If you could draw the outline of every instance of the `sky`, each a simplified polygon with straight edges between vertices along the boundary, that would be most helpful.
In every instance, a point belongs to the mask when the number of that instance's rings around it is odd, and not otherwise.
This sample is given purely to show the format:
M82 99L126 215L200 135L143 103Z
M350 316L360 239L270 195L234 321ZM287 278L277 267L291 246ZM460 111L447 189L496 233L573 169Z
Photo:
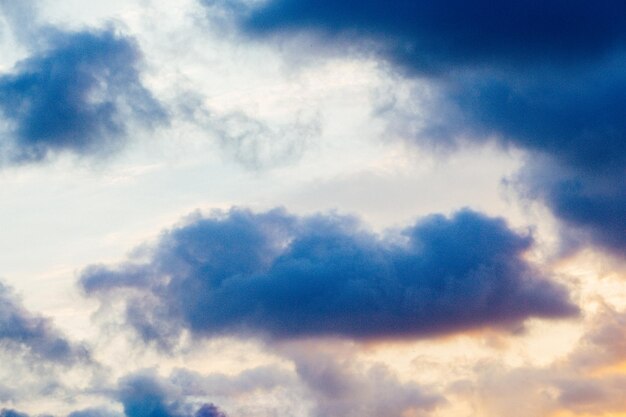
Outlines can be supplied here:
M626 417L626 83L626 5L620 0L471 1L285 0L0 0L0 417Z

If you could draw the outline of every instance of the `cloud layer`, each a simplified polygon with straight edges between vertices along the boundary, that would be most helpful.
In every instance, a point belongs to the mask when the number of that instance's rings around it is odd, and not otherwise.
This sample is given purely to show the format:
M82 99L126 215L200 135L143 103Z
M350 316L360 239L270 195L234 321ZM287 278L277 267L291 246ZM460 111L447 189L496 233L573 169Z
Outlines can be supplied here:
M199 217L163 234L146 262L130 262L116 266L91 266L82 273L81 283L86 292L108 299L119 288L128 296L127 319L145 339L164 340L177 336L182 326L197 335L252 334L284 339L317 336L338 336L360 339L425 337L483 327L514 328L530 317L559 318L576 315L577 311L564 288L547 280L523 258L533 239L510 231L502 219L490 218L469 210L461 211L449 218L439 215L428 217L392 237L383 238L363 229L355 219L331 214L299 218L278 210L257 214L242 210L233 210L215 217Z

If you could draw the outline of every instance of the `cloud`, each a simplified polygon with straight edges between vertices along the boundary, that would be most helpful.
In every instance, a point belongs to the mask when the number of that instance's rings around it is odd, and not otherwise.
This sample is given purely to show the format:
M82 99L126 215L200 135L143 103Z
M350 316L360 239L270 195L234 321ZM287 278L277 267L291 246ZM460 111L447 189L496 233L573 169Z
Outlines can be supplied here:
M246 169L255 170L260 170L289 164L300 159L314 138L318 137L322 131L319 115L303 115L299 111L294 121L287 123L269 123L249 115L239 110L219 113L206 107L200 97L187 93L181 106L184 117L199 125L207 132L215 136L222 149L234 160Z
M626 248L623 237L624 199L626 168L626 125L621 110L626 103L626 80L624 64L626 53L626 7L622 1L614 0L593 4L580 0L573 1L553 0L541 2L503 1L496 3L485 0L469 2L458 0L440 2L428 0L386 3L375 1L318 1L273 0L239 6L237 19L240 30L252 38L290 40L297 34L307 33L326 47L367 57L381 58L410 78L427 80L435 90L434 98L408 117L418 120L414 140L421 145L449 148L460 142L480 143L494 139L504 145L527 150L532 160L539 158L545 162L540 168L535 162L519 178L533 177L535 181L521 186L535 191L529 194L542 201L569 227L583 232L589 240L622 256ZM540 181L538 172L546 174L554 165L559 172L568 171L568 176ZM589 190L599 182L603 183L599 197Z
M110 393L116 401L120 402L123 408L123 414L107 408L91 408L72 412L66 417L227 417L216 405L208 403L197 405L187 402L185 397L181 395L177 388L150 371L142 371L125 377L120 380L117 388ZM0 413L0 417L30 417L30 415L13 410L3 409Z
M527 69L523 72L491 70L450 81L432 111L438 114L437 122L428 124L422 134L440 141L466 141L477 142L495 139L506 146L525 149L529 155L527 164L512 180L523 195L544 202L568 228L585 234L587 239L621 257L626 252L626 240L622 231L626 229L626 180L626 123L620 110L626 103L626 80L623 62L624 52L588 68L560 70L548 69Z
M0 283L0 347L24 353L38 359L64 364L68 364L89 360L89 352L84 346L76 345L67 340L58 330L54 328L50 320L32 313L25 309L9 288Z
M598 312L591 316L581 337L568 354L545 366L534 367L529 365L514 367L507 366L495 360L491 360L476 364L475 371L476 377L466 381L453 383L448 391L448 395L459 395L478 406L483 416L492 417L500 416L505 412L514 417L544 417L558 415L609 415L623 413L626 409L626 397L622 394L626 388L626 377L623 366L626 359L626 312L603 304Z
M445 403L444 398L413 382L401 382L383 363L364 366L353 360L343 358L339 355L321 351L314 346L306 345L300 346L289 346L283 353L294 361L296 372L309 389L309 395L313 400L315 405L312 411L312 416L321 417L376 417L380 416L393 417L428 415L437 407Z
M600 310L595 316L590 327L579 342L575 350L569 355L568 360L572 367L585 372L591 372L604 370L618 367L626 362L626 311L619 311L607 305L603 305Z
M268 391L281 386L293 386L297 381L292 372L272 366L261 366L254 368L248 369L234 376L218 373L213 373L208 375L204 375L184 369L177 369L171 375L169 380L181 390L185 395L194 396L204 396L208 395L215 396L232 397L254 392L259 390Z
M111 410L100 408L90 408L84 410L72 412L66 417L122 417L121 414ZM31 417L31 415L11 409L2 409L0 412L0 417ZM53 417L49 414L40 414L35 417Z
M225 417L225 414L212 404L203 404L194 412L190 412L189 408L175 392L173 387L162 381L153 372L145 371L124 378L119 382L118 397L123 406L125 417Z
M89 408L87 409L73 412L68 415L68 417L122 417L122 414L118 412L103 408Z
M252 118L241 112L236 112L214 119L209 128L215 131L220 140L221 144L235 159L248 169L260 169L270 166L277 166L291 162L300 158L311 140L319 135L321 130L319 120L303 121L297 120L293 123L276 127L271 126L259 120Z
M457 0L441 2L426 0L407 2L383 3L375 0L359 1L354 0L324 1L273 0L254 4L247 8L241 7L241 28L253 35L288 34L304 30L311 31L322 37L359 43L363 47L383 55L408 71L432 73L446 72L459 65L489 65L496 61L500 64L510 66L546 61L556 63L598 56L618 45L622 45L626 39L626 6L618 0L605 1L600 5L592 5L582 0L568 1L524 2L506 1L495 4L487 0L468 2Z
M126 138L131 122L146 127L153 127L167 120L166 112L142 83L139 70L142 55L134 39L117 34L114 29L88 30L77 32L65 32L47 27L39 29L39 37L45 39L29 57L17 63L11 71L0 75L0 111L7 126L2 139L2 150L9 163L39 162L55 154L69 152L79 155L105 155L120 148Z
M337 353L324 352L312 343L296 344L280 347L277 352L286 359L293 362L295 371L272 365L249 369L234 375L215 373L204 375L185 369L177 369L167 378L158 378L150 371L140 372L122 380L119 391L124 405L129 402L124 398L129 393L142 404L157 402L143 400L153 394L162 401L154 409L168 408L167 413L155 412L149 415L186 415L183 409L189 410L184 399L213 397L217 396L227 401L235 400L234 404L241 404L242 397L257 394L266 400L273 398L274 390L288 390L289 396L281 401L295 401L313 404L306 415L333 417L371 417L383 415L390 417L399 417L403 415L421 415L444 403L444 398L413 382L401 383L390 370L381 364L364 366L356 361L341 358ZM274 405L267 409L266 404L256 398L253 415L283 415ZM202 413L215 413L207 416L221 416L218 409L210 405L205 405L194 414L198 417L206 417ZM131 414L127 411L127 417L140 417L148 414ZM141 393L128 385L141 387ZM246 415L246 408L239 406L239 410Z
M476 405L476 409L480 415L487 417L497 417L506 412L513 417L545 417L557 415L609 415L622 412L626 409L626 401L623 395L626 384L626 378L619 375L596 377L581 374L572 369L555 365L543 368L521 367L513 369L502 364L484 363L476 370L476 380L457 384L452 390L462 398Z
M116 293L127 299L127 321L146 339L164 342L177 338L182 328L205 337L229 334L262 336L278 339L336 336L358 339L421 338L485 327L514 330L530 317L559 318L575 316L578 310L570 301L565 288L548 280L523 258L532 243L532 237L512 232L502 219L488 217L469 210L460 211L449 218L439 215L427 217L391 237L381 237L363 229L356 219L332 214L298 217L278 209L261 214L235 209L212 217L195 217L162 235L145 262L129 262L111 267L100 265L88 267L79 280L85 292L108 300Z
M0 410L0 417L28 417L28 415L11 409L4 409Z
M582 172L562 165L555 161L537 159L529 162L521 173L512 180L518 190L525 196L543 201L563 222L564 250L575 249L589 239L616 255L623 257L626 249L626 234L622 232L626 229L626 192L626 171L621 168L611 168Z
M38 20L38 10L36 0L27 0L16 2L9 0L0 0L0 19L4 21L10 28L13 35L21 41L29 42L34 40L32 35L36 32L36 28L39 24ZM4 27L0 29L0 35L5 35Z

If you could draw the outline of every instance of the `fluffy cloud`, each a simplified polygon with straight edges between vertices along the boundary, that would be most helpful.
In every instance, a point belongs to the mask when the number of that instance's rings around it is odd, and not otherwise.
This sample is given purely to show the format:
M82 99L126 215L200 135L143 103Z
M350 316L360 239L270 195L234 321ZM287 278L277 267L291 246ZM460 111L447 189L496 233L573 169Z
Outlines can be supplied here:
M29 355L35 358L57 363L68 364L89 359L89 353L85 347L76 345L67 340L52 324L50 320L32 313L25 309L9 288L0 283L0 347Z
M592 241L622 256L626 247L623 235L626 203L622 197L626 188L626 127L621 110L626 103L626 79L624 72L626 10L622 1L606 1L599 5L582 1L502 2L452 0L443 2L427 0L386 3L377 1L312 1L274 0L238 8L239 28L252 37L290 39L294 33L310 33L324 44L365 56L381 57L408 76L426 78L438 91L437 98L423 108L420 125L417 141L421 144L451 145L461 141L482 142L496 138L500 143L524 149L545 162L527 167L520 178L532 177L534 181L522 184L530 196L542 201L568 226L584 232Z
M3 138L3 147L7 158L13 162L30 162L42 160L52 154L69 151L80 155L95 154L105 154L119 148L127 134L127 127L130 122L137 122L145 126L152 126L166 120L166 114L158 102L142 84L139 73L140 51L133 39L119 35L113 29L66 32L48 28L40 30L47 41L29 57L17 63L11 72L0 75L0 110L9 127L5 134L14 140Z
M165 342L178 336L183 327L202 337L228 334L268 336L277 340L318 336L337 336L361 339L426 337L484 327L513 329L530 317L557 318L574 316L577 312L564 288L547 280L524 259L524 254L532 245L532 237L517 234L509 229L503 220L464 210L449 218L439 215L430 216L386 239L367 231L353 218L330 215L296 217L278 209L258 215L241 209L210 217L196 217L162 235L145 262L129 262L115 266L91 266L82 273L81 284L86 292L107 299L118 290L127 300L127 319L145 339Z
M214 404L205 404L201 406L194 412L190 412L185 404L174 393L170 391L170 387L153 374L149 372L143 372L129 376L121 380L119 384L118 397L124 408L124 413L126 417L218 417L226 417Z

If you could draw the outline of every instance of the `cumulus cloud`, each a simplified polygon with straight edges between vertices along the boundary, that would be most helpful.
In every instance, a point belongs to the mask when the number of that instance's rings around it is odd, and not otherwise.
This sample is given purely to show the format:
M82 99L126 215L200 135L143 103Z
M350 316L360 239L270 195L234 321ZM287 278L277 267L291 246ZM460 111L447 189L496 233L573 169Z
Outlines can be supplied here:
M143 371L128 376L120 380L116 396L123 406L125 417L227 417L216 405L210 403L196 405L186 401L187 395L178 387L167 380L160 378L152 371Z
M428 0L386 3L378 1L315 1L274 0L239 6L238 20L240 29L252 37L266 39L291 39L294 33L309 33L323 44L369 57L381 57L407 76L427 79L438 93L415 117L420 118L416 141L421 144L454 145L460 141L481 142L494 139L525 150L546 162L540 166L529 166L521 177L533 176L532 195L547 204L566 224L587 234L591 241L622 255L626 249L622 222L626 209L623 198L626 172L626 127L621 110L626 102L626 80L623 63L626 52L626 5L616 0L593 4L581 0L532 2L504 1L495 3L484 0L470 2L455 0L440 2ZM565 177L538 179L553 167L571 173ZM592 202L590 188L600 181L602 185L599 198Z
M353 218L335 215L293 216L279 209L259 214L236 209L211 217L195 217L162 235L145 262L129 262L115 266L90 266L81 274L80 282L85 292L108 299L117 292L127 300L126 319L147 340L167 341L177 337L183 328L195 335L208 337L227 334L263 336L278 339L335 336L359 339L395 338L419 338L485 327L514 330L530 317L561 318L576 315L578 310L571 302L564 287L551 282L524 259L524 254L532 245L532 237L512 232L502 219L488 217L469 210L463 210L448 218L441 215L427 217L392 237L384 238L367 231Z
M164 122L167 118L166 113L159 103L142 83L139 70L141 54L136 42L131 38L120 35L111 28L100 30L86 30L78 32L65 32L52 28L42 28L41 34L46 40L43 45L36 47L31 56L17 63L11 72L0 74L0 112L6 125L2 145L5 159L13 163L38 162L56 153L69 152L80 155L106 154L119 148L127 135L129 124L134 123L149 127Z
M26 310L10 289L0 283L0 347L29 355L38 359L65 364L69 364L89 359L88 350L83 346L73 344L54 327L50 320Z

